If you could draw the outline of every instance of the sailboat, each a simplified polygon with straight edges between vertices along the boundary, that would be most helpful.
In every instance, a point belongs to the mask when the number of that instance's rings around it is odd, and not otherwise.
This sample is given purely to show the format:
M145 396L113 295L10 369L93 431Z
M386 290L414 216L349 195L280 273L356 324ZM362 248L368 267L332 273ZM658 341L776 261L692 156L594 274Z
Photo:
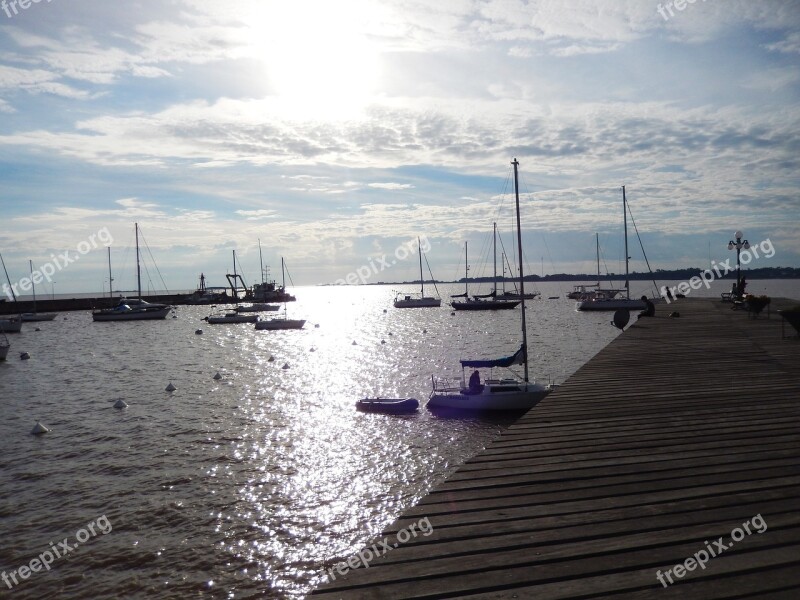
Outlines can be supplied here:
M233 249L233 260L234 270L233 274L225 274L233 291L236 307L233 311L225 311L207 316L202 319L206 321L210 324L227 324L250 323L255 323L258 318L258 314L240 314L238 310L239 295L238 282L241 277L236 270L236 254ZM243 285L245 281L242 279Z
M567 294L567 299L584 300L590 299L598 295L602 295L607 298L613 298L626 290L615 288L602 288L600 280L601 276L600 269L599 240L599 234L596 232L596 250L597 272L597 284L585 284L575 285L573 291Z
M476 311L483 310L493 310L512 309L521 303L521 299L512 300L506 299L497 299L497 292L496 259L496 222L493 227L494 275L494 288L491 293L484 295L478 295L474 296L470 299L468 296L468 285L467 276L465 276L465 294L463 294L464 300L451 302L451 306L456 310ZM467 257L466 259L467 245L465 241L465 262L467 263L466 272L468 274L469 267Z
M394 304L394 308L436 307L441 306L441 299L433 297L426 297L424 293L424 279L422 265L422 255L420 239L418 237L418 246L421 290L419 295L403 294L399 294L395 297Z
M526 292L523 296L517 288L516 283L513 291L505 289L505 270L507 258L504 252L501 256L502 272L503 288L501 292L497 297L504 300L513 300L534 299L540 296L540 292L536 291L530 292ZM509 263L509 272L511 272L511 267Z
M36 299L35 284L33 280L32 260L29 260L33 298L33 313L23 313L20 315L23 321L29 322L50 321L54 320L56 316L56 313L38 313L36 309Z
M582 311L605 311L625 309L630 310L643 310L648 306L644 301L630 298L629 265L629 260L627 228L627 213L626 190L622 185L624 228L625 254L625 298L616 298L609 293L598 290L593 297L578 302L576 306L577 310Z
M154 320L165 319L172 308L170 305L149 303L142 299L141 288L141 273L139 243L139 230L138 223L135 223L136 256L137 272L137 299L120 298L119 302L114 308L96 310L92 312L93 321L99 322L141 320ZM110 250L109 252L109 273L110 269Z
M306 321L302 319L288 319L286 304L284 300L284 312L283 317L275 317L265 320L258 320L255 324L255 329L260 330L275 330L302 329ZM285 265L283 257L281 258L282 276L282 288L285 294Z
M19 316L5 316L0 318L0 332L15 333L21 332L22 324L22 318ZM10 290L15 306L17 301L13 286L12 285L2 256L0 253L0 264L1 262L8 282L8 289Z
M524 301L521 307L521 326L522 342L520 347L512 356L491 360L461 360L462 370L461 386L453 387L432 377L433 387L427 404L428 408L446 408L479 411L516 411L528 409L534 406L550 393L554 386L550 385L545 386L529 379L527 348L526 311ZM464 369L469 368L477 369L482 368L509 367L516 364L524 364L524 376L522 380L515 378L498 379L488 378L481 384L476 370L470 378L470 384L466 385L464 377ZM514 168L514 181L519 259L520 293L524 297L524 284L518 182L518 162L515 158L511 163Z

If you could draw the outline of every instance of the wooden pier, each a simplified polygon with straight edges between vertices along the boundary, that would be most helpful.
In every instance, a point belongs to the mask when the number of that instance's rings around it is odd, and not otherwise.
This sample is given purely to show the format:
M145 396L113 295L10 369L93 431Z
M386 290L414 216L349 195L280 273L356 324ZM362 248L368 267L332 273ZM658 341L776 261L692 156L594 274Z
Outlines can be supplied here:
M581 368L560 387L389 527L373 548L384 553L366 567L331 569L333 579L313 593L313 598L637 598L800 598L800 342L791 326L784 327L775 309L795 302L775 302L756 319L721 302L705 299L682 299L669 305L657 305L657 317L638 321Z

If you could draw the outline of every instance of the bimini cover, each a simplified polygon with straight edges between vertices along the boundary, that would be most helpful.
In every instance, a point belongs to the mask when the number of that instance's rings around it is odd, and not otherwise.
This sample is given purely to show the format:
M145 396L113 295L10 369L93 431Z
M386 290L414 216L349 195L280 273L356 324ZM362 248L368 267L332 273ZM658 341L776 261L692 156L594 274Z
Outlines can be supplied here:
M515 364L523 364L525 360L525 347L521 346L519 350L512 356L491 360L460 360L462 367L481 368L509 367Z

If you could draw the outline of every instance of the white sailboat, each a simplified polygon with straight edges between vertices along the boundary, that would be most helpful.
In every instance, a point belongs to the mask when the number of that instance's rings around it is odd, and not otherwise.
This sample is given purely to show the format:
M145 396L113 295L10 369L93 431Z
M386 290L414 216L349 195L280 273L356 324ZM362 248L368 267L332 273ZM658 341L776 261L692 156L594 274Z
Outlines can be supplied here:
M529 380L525 302L521 308L521 324L522 344L515 354L505 358L490 360L461 360L462 374L460 385L456 387L432 378L433 386L427 406L434 409L441 408L481 411L516 411L528 409L534 406L552 391L553 385L546 386ZM476 382L474 373L470 380L470 386L465 383L464 368L507 368L516 364L524 365L524 378L487 379L482 383ZM524 297L524 284L518 182L518 162L515 158L511 163L514 168L514 175L519 262L520 294Z
M302 329L306 321L303 319L288 319L286 304L284 301L284 313L282 317L274 317L270 319L255 321L255 329L260 330L283 330ZM282 273L282 288L285 292L285 269L284 258L281 259Z
M17 333L21 332L22 324L22 318L19 316L8 316L0 317L0 332L13 333ZM11 293L15 306L17 301L13 286L12 285L2 256L0 253L0 264L1 262L8 282L8 288L11 292Z
M596 232L596 250L597 272L597 284L583 284L575 285L573 291L567 294L567 298L575 300L586 300L595 297L599 294L609 298L613 298L626 290L614 287L606 288L601 287L600 257L599 250L599 234Z
M136 256L137 272L137 286L138 298L134 299L121 298L118 304L114 308L96 310L92 312L93 321L100 322L142 320L156 320L165 319L172 307L168 305L150 303L142 299L141 288L141 272L139 246L139 232L138 223L135 223ZM109 253L109 274L111 269L110 264L110 250Z
M643 300L633 299L630 298L629 265L630 258L628 248L627 223L627 207L625 186L622 186L623 204L625 255L625 298L616 298L616 290L614 294L600 290L597 290L593 296L577 303L576 308L580 311L614 311L622 309L631 310L643 310L648 306Z
M32 261L29 259L29 264L31 275L31 279L33 298L33 312L20 314L22 321L30 322L51 321L55 319L57 313L38 313L36 309L36 300L35 283L33 280L33 274Z
M422 265L422 255L420 239L418 237L418 247L420 274L421 290L419 294L399 294L395 297L394 304L394 308L410 308L433 307L437 307L441 306L441 299L434 297L426 297L424 290L424 279Z

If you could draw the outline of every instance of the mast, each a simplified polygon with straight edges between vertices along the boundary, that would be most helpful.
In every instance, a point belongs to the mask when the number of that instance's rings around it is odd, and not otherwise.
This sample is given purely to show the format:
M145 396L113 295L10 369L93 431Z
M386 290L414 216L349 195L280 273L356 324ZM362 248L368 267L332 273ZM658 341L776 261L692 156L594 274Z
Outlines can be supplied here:
M493 267L494 289L494 298L496 299L497 286L496 269L496 221L493 225Z
M469 242L465 241L465 298L468 298L468 273L469 269L468 260L468 243Z
M135 223L135 234L136 246L137 268L137 281L138 297L141 301L141 276L140 267L139 246L138 223Z
M596 253L597 267L598 289L600 285L600 275L599 252L599 233L596 232Z
M239 296L238 295L238 284L236 266L236 261L235 250L236 249L232 250L233 258L234 283L234 298L238 305Z
M628 249L627 226L627 214L626 199L625 186L622 186L623 198L624 233L625 245L625 276L626 298L630 300L629 268L629 253Z
M512 162L514 169L514 180L517 228L517 238L519 258L520 290L520 297L522 298L521 307L521 319L522 341L524 360L524 380L527 384L529 380L527 349L526 320L523 263L523 258L520 215L518 183L518 162L516 158Z
M29 264L31 276L32 289L33 297L33 310L34 314L37 312L36 307L36 303L35 284L33 280L32 260L29 259Z
M111 250L110 246L107 247L108 257L109 279L110 284L109 285L109 298L113 303L113 295L112 291L113 287L113 281L111 267L111 254L110 250Z
M506 257L504 251L501 255L502 278L502 288L503 294L505 297L505 267Z
M0 253L0 261L2 264L7 280L8 284L8 288L10 291L14 302L16 303L17 301L15 292L10 280L4 261Z
M262 288L265 282L264 274L263 261L262 251L260 242L260 238L258 238L259 249L260 263L262 286Z
M420 268L421 290L421 297L424 298L424 280L422 264L421 243L419 236L418 239L418 244L419 264Z

